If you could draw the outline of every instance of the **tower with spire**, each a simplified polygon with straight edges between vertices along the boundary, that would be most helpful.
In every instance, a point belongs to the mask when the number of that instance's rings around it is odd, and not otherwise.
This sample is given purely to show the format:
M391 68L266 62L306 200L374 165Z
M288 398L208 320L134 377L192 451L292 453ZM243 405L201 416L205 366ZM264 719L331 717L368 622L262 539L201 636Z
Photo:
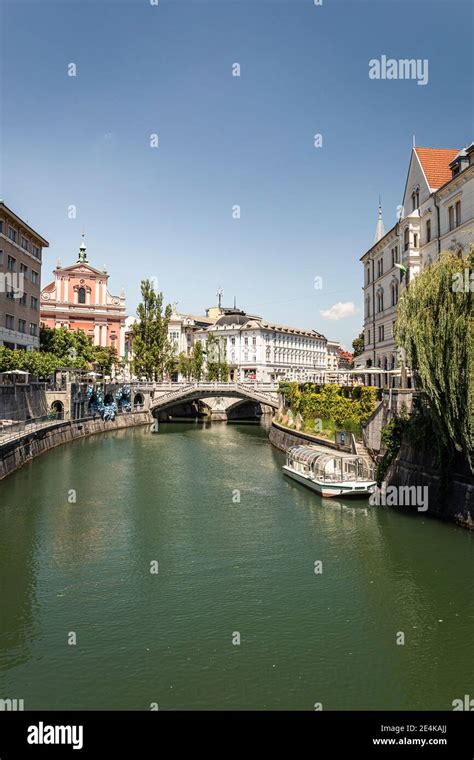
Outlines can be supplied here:
M374 239L374 245L380 240L384 237L385 233L384 222L383 224L382 213L381 200L379 195L378 217L375 234Z
M82 233L81 244L79 250L78 260L77 261L81 263L88 263L86 251L86 247L84 237L84 233Z

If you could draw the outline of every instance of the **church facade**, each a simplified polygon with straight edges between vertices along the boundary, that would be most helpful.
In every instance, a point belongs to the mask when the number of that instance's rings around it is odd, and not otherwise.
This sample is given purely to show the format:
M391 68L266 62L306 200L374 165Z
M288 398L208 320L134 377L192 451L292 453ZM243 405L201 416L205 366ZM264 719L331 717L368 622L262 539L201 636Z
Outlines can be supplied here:
M46 327L53 328L65 327L71 330L82 330L92 338L94 345L115 348L119 356L123 358L125 351L125 297L123 291L120 296L111 295L107 287L109 276L105 268L101 270L95 268L88 262L84 240L82 240L77 261L70 266L62 267L59 263L54 272L54 280L41 290L41 324Z

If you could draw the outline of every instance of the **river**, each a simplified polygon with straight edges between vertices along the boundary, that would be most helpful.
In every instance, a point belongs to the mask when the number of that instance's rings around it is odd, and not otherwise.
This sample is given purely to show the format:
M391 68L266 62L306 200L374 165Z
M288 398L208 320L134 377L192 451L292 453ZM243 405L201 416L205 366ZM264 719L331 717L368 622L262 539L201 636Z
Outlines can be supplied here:
M56 448L0 483L0 698L24 699L25 709L149 709L152 704L162 709L313 709L317 702L325 709L450 710L453 700L473 691L472 637L474 609L472 578L474 535L456 526L360 502L325 500L281 475L284 456L270 445L263 426L189 423L163 424L155 435L144 427L97 436ZM322 562L322 572L314 573L317 561Z

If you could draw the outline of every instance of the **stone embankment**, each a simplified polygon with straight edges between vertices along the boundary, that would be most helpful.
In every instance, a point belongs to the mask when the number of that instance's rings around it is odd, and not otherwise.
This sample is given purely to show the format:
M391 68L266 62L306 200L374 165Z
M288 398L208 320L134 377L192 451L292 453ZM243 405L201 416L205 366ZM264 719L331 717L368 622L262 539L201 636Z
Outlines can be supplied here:
M152 423L152 418L149 412L134 412L119 415L112 421L105 422L100 419L87 418L82 420L66 421L54 423L31 432L26 432L20 436L0 444L0 480L18 469L31 460L55 447L74 440L87 437L95 434L128 428Z

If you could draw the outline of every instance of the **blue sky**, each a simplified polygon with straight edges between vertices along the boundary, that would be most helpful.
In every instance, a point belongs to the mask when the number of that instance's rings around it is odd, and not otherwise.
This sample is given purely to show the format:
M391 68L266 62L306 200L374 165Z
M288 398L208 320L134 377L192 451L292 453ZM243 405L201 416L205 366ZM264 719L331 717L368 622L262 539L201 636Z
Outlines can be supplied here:
M419 146L462 147L473 139L472 84L472 11L468 2L428 0L325 0L317 7L312 0L160 0L157 7L147 1L7 1L2 3L2 175L1 198L51 242L43 262L43 285L60 257L64 265L74 262L84 227L90 263L108 268L112 293L125 287L128 313L135 314L142 277L156 277L168 301L178 301L179 310L200 314L216 301L217 286L224 288L225 300L276 322L317 329L349 346L362 327L361 257L373 241L380 192L386 229L396 221L396 210L403 193L413 133ZM429 83L422 87L415 81L375 81L368 78L368 60L381 57L429 59ZM320 314L338 302L353 303L357 313L340 320L325 320ZM322 148L312 146L315 133L323 135ZM77 77L66 75L70 62L77 65ZM152 133L159 135L159 148L149 147ZM232 219L232 206L241 206L241 219ZM70 204L77 206L77 219L67 218ZM241 65L241 77L231 76L234 62ZM322 289L314 289L315 277L322 278Z

